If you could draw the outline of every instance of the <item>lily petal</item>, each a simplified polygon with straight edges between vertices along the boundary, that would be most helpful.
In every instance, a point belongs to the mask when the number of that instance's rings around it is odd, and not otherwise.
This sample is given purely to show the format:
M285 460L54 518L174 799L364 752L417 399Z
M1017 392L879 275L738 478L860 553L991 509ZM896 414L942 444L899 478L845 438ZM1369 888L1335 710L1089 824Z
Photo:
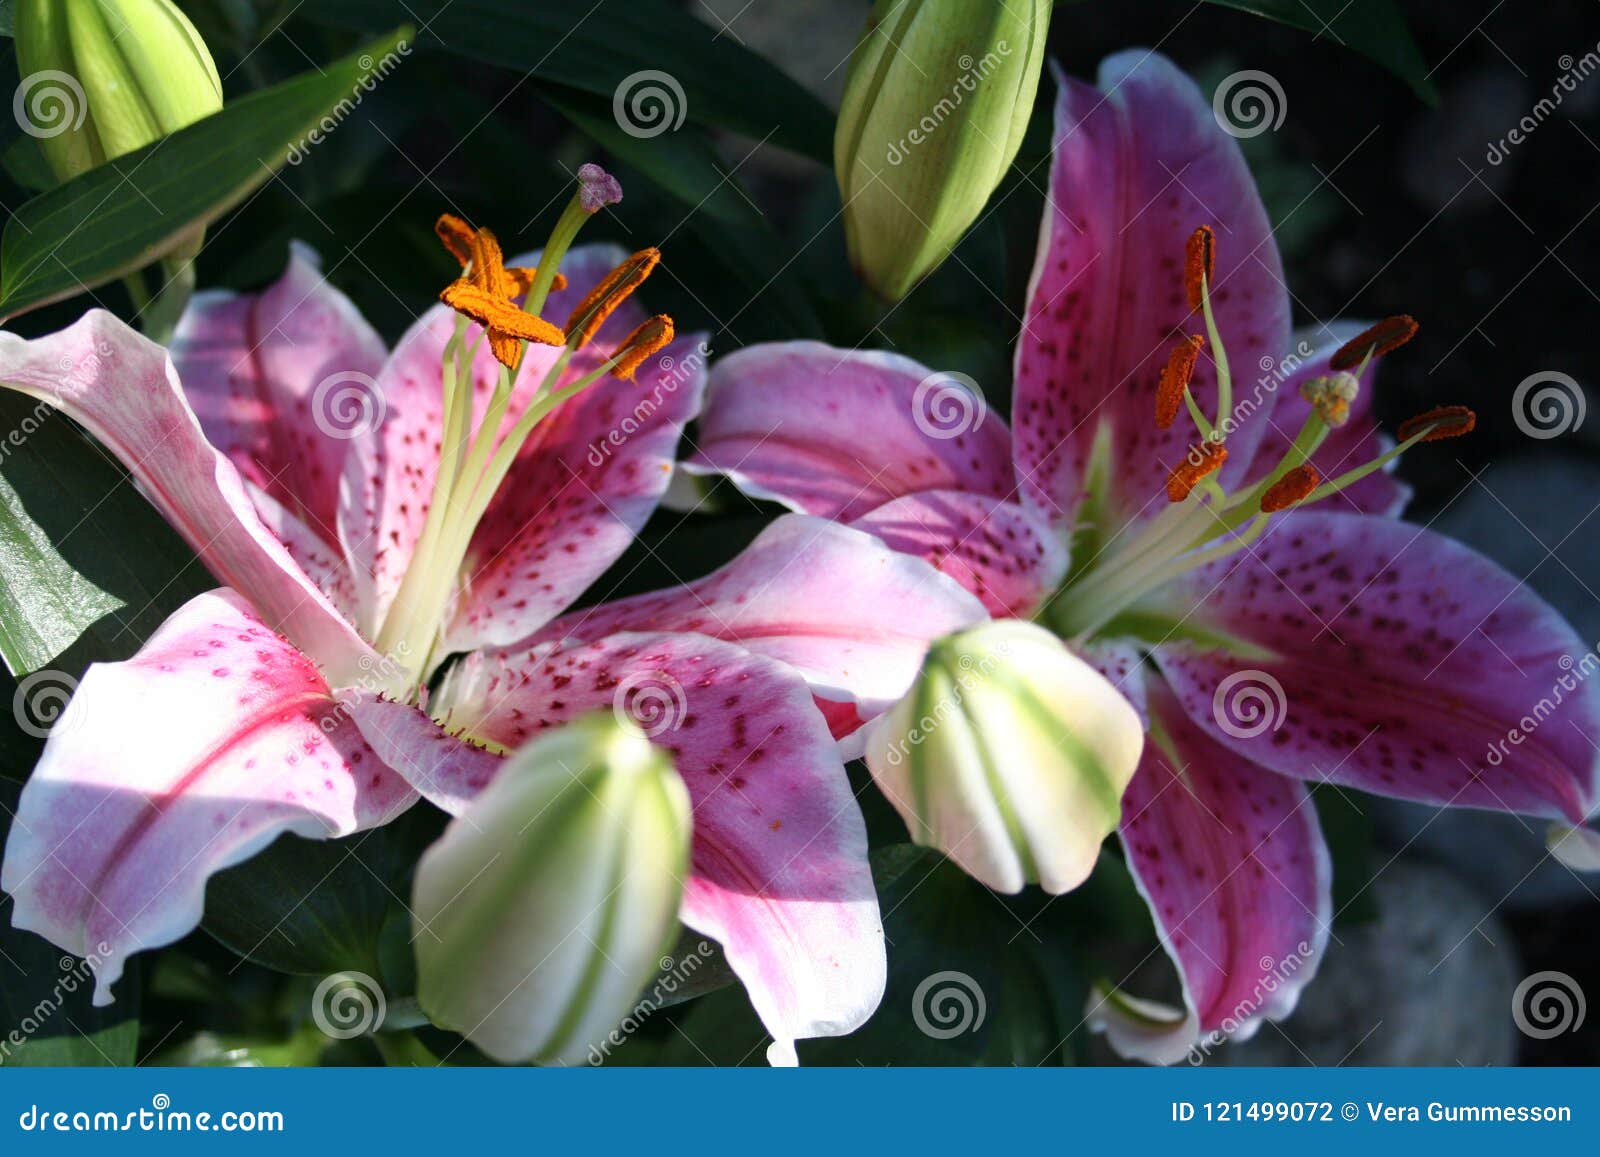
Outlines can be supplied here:
M1156 386L1171 347L1185 334L1204 332L1203 321L1187 302L1182 272L1186 238L1201 224L1214 227L1217 239L1212 301L1233 373L1249 380L1262 360L1274 361L1289 348L1289 301L1268 218L1236 140L1220 129L1210 103L1172 61L1141 49L1111 56L1101 64L1098 89L1058 75L1054 162L1015 372L1014 432L1018 479L1024 494L1058 527L1072 528L1080 500L1106 486L1110 520L1143 519L1165 507L1165 477L1197 437L1186 421L1160 431L1154 422ZM1232 462L1223 474L1224 485L1238 477L1264 424L1246 421L1228 439ZM1191 384L1202 410L1216 416L1216 374L1204 357ZM1091 483L1087 476L1098 439L1109 454L1104 477Z
M1312 408L1298 392L1305 381L1330 374L1329 360L1339 348L1368 328L1368 323L1340 321L1295 334L1294 348L1312 351L1280 384L1270 373L1244 391L1239 400L1258 397L1268 412L1256 419L1265 429L1245 481L1251 485L1268 475L1283 458ZM1331 431L1310 461L1325 480L1376 459L1395 445L1393 439L1379 430L1373 412L1376 361L1360 377L1360 391L1352 404L1347 424ZM1345 510L1397 518L1411 499L1412 488L1394 475L1392 462L1389 469L1376 471L1331 497L1324 509Z
M729 641L797 668L820 698L854 703L863 719L878 714L910 689L929 641L987 618L980 601L922 561L889 549L875 537L820 518L787 514L766 528L737 558L709 576L682 586L611 602L559 618L534 638L537 643L561 640L591 641L622 631L691 632Z
M961 490L1002 499L1013 494L1010 435L1003 420L958 382L895 353L838 349L818 342L802 341L751 346L719 360L712 372L695 452L683 465L692 474L724 473L751 496L781 502L792 510L848 522L897 497L929 490Z
M44 753L25 786L6 850L0 885L15 898L15 922L94 964L97 1004L105 1004L129 954L176 941L199 924L208 877L255 854L285 831L316 838L341 836L392 819L416 799L406 784L381 763L343 713L313 662L274 633L238 593L219 589L180 607L128 662L92 665L54 725Z
M271 628L285 635L320 664L326 676L338 686L358 679L371 662L372 651L302 570L257 513L237 469L207 441L183 394L167 352L103 310L91 310L69 328L31 341L0 332L0 385L46 400L80 422L128 468L144 492L220 581L245 596Z
M1150 908L1163 944L1181 975L1188 1014L1162 1018L1155 1006L1122 998L1091 998L1090 1020L1123 1055L1156 1064L1175 1064L1206 1039L1249 1039L1266 1019L1282 1020L1292 1012L1300 991L1314 976L1327 943L1332 915L1330 860L1310 797L1302 785L1255 766L1211 740L1190 722L1167 687L1151 678L1148 690L1153 729L1140 767L1124 797L1122 835L1128 865Z
M223 452L246 479L298 516L329 546L335 545L339 485L352 422L359 423L377 402L372 383L386 356L383 342L347 297L325 280L318 255L306 245L294 242L284 276L257 295L208 290L195 296L176 328L170 350L185 393L209 441Z
M1068 549L1041 519L1017 503L961 491L939 490L906 495L886 503L851 524L875 535L897 551L921 558L977 595L990 613L998 617L1028 618L1065 577L1068 565Z
M1573 667L1589 650L1559 615L1510 574L1459 543L1408 524L1365 515L1295 511L1246 553L1197 571L1170 597L1183 611L1196 606L1195 620L1258 649L1244 655L1185 641L1162 644L1156 659L1195 724L1253 762L1286 774L1428 803L1506 811L1582 823L1600 797L1595 752L1600 742L1600 691Z
M682 919L690 927L719 941L774 1042L769 1057L793 1064L795 1039L846 1034L863 1024L881 1000L886 968L877 900L868 868L865 828L831 737L802 680L783 665L730 644L694 635L622 634L590 643L536 648L519 656L470 655L446 676L436 707L451 728L507 748L518 747L540 731L599 707L621 711L671 754L693 800L692 872L686 886Z

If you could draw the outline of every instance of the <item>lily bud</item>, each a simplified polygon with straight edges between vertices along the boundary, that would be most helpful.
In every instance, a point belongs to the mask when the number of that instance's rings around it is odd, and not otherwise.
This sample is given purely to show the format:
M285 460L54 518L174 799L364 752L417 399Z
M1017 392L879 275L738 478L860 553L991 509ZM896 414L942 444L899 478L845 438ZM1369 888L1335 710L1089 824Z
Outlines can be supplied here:
M865 756L873 778L905 820L915 842L941 850L971 876L998 891L1015 893L1027 883L1038 883L1051 893L1071 891L1092 872L1102 843L1120 821L1122 796L1138 765L1144 738L1141 717L1111 683L1042 627L1012 619L984 624L933 643L912 692L868 728Z
M589 716L547 734L512 755L490 784L427 851L418 865L413 898L419 1005L435 1024L461 1033L502 1063L576 1063L623 1018L658 969L658 961L673 941L689 854L690 806L686 790L669 758L639 733L608 713Z
M183 127L222 108L222 86L207 45L179 8L168 0L18 0L14 28L21 83L16 102L23 129L36 137L52 172L62 181Z
M877 293L893 301L904 297L919 280L941 264L979 214L1016 156L1029 120L1039 82L1051 9L1050 0L878 0L854 55L836 128L834 155L852 264Z

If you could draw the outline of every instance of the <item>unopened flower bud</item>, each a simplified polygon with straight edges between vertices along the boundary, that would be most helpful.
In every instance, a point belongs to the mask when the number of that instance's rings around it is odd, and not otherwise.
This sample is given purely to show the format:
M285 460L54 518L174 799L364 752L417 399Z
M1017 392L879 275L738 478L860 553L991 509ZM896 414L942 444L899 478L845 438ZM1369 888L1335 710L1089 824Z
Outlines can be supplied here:
M21 83L15 102L22 128L37 139L51 170L63 181L186 126L222 108L222 86L212 58L200 35L172 0L18 0L14 26Z
M941 850L970 875L998 891L1015 892L1035 881L1054 894L1071 891L1091 873L1103 841L1120 820L1122 795L1136 768L1144 745L1141 717L1111 683L1039 625L1010 620L985 624L934 642L913 690L868 729L865 758L876 782L905 820L915 842Z
M673 940L688 861L691 823L688 795L669 758L640 734L606 713L583 718L539 738L510 756L491 783L420 859L413 898L419 1005L435 1024L461 1033L490 1056L504 1063L576 1063L627 1014Z
M1050 0L878 0L854 55L836 128L834 157L851 260L866 283L890 301L903 298L919 280L940 265L975 220L1015 158L1031 114L1042 65L1051 7Z

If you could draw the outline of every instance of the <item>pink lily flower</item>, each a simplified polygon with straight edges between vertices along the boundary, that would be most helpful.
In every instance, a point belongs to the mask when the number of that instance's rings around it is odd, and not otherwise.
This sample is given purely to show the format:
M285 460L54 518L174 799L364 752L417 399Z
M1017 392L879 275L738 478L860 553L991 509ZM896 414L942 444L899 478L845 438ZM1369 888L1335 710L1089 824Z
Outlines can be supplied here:
M693 867L680 916L722 946L775 1039L774 1057L792 1060L794 1038L851 1031L875 1009L884 983L884 945L863 827L834 739L807 680L851 712L904 692L928 639L985 614L959 585L863 534L818 519L783 518L720 575L658 596L663 604L695 603L694 618L634 620L569 638L558 616L618 558L658 504L680 435L702 401L705 348L697 335L656 348L669 328L614 291L606 320L584 345L503 301L537 277L473 250L473 273L449 291L486 313L490 342L441 304L423 314L392 351L320 272L316 255L297 245L283 278L259 294L205 293L195 299L167 353L102 310L37 341L0 333L0 384L54 402L116 454L223 586L181 607L130 661L92 665L60 719L25 789L6 849L1 886L15 897L15 923L82 957L95 945L96 1003L106 1003L130 953L175 941L199 924L208 877L255 854L283 832L333 838L389 821L423 795L456 812L526 737L598 707L631 710L673 756L693 798ZM540 313L563 318L630 257L607 246L572 250ZM529 343L520 353L520 386L507 390L522 334L544 325L556 344ZM471 424L479 425L486 483L472 490ZM664 688L679 699L668 729L648 715ZM461 225L453 247L494 243ZM856 591L858 605L837 606L839 583ZM626 381L600 371L621 365L638 373ZM448 495L453 518L428 520Z
M1116 683L1149 724L1144 757L1124 799L1121 846L1183 984L1184 1012L1108 991L1091 1003L1090 1018L1125 1055L1170 1064L1206 1038L1243 1037L1290 1013L1323 954L1331 922L1330 861L1306 784L1331 783L1435 805L1490 809L1555 820L1571 865L1591 854L1600 710L1594 691L1564 673L1587 649L1561 617L1506 572L1461 545L1395 518L1409 494L1385 469L1397 449L1469 429L1472 416L1448 407L1406 423L1397 448L1371 418L1374 359L1411 335L1409 318L1370 331L1340 322L1291 336L1290 302L1267 216L1241 154L1193 83L1157 54L1129 52L1105 60L1096 87L1061 78L1050 190L1015 363L1014 430L928 369L900 356L795 343L746 348L714 367L691 470L727 474L749 492L872 532L897 549L925 558L979 595L994 615L1034 619L1056 630ZM1537 708L1541 722L1530 735L1518 721Z

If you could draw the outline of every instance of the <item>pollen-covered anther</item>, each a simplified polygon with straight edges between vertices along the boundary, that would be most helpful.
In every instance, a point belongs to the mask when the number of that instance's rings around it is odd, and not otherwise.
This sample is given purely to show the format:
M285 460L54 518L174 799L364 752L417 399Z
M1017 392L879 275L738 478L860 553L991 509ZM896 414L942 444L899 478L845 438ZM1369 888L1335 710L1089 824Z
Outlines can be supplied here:
M448 251L465 267L472 259L472 248L476 232L474 228L463 219L453 214L445 213L438 218L435 225L435 232Z
M573 349L580 349L589 342L611 314L649 277L660 260L660 251L654 248L646 248L633 254L614 269L582 299L570 314L565 327Z
M527 312L505 298L487 291L464 279L451 283L440 295L440 301L485 327L493 357L509 368L516 369L521 353L521 341L526 340L554 346L564 345L567 337L562 330L541 318Z
M1418 333L1419 325L1410 315L1395 315L1378 322L1341 347L1330 359L1330 367L1335 370L1348 370L1356 368L1369 358L1381 357L1408 343Z
M1360 383L1356 376L1348 372L1341 371L1332 375L1313 378L1303 383L1300 389L1301 396L1312 405L1326 425L1333 428L1343 427L1349 420L1351 405L1359 395Z
M1408 442L1415 438L1419 442L1430 442L1467 435L1475 428L1476 414L1466 406L1450 405L1435 408L1406 420L1401 424L1397 433L1400 442Z
M609 372L613 377L626 381L632 381L637 370L646 359L672 342L675 335L674 323L670 317L664 314L654 316L643 323L630 334L619 347L616 356L618 360Z
M1166 492L1169 500L1176 503L1184 501L1201 481L1221 468L1227 460L1228 454L1227 448L1219 443L1207 441L1191 447L1187 457L1175 467L1170 474L1166 486Z
M1209 285L1214 275L1215 253L1215 234L1210 226L1202 225L1193 232L1186 243L1184 278L1186 292L1191 308L1198 309L1202 306L1205 287Z
M1203 343L1201 336L1189 335L1174 347L1159 378L1156 401L1156 425L1163 430L1173 425L1182 407L1185 394L1192 378Z
M1269 514L1288 509L1301 503L1315 491L1321 480L1318 471L1308 464L1303 464L1288 471L1263 494L1260 505L1261 511Z

